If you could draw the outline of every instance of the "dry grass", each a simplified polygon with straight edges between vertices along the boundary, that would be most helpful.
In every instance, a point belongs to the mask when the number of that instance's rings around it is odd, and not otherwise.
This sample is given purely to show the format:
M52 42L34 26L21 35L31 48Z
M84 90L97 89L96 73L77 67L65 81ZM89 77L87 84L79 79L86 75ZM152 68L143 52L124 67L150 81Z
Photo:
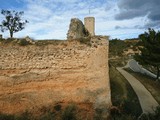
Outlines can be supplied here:
M136 118L137 117L142 113L142 111L136 94L128 82L114 67L110 67L110 74L111 90L111 96L113 105L118 107L121 111L122 115L130 115Z
M46 45L51 44L55 45L66 44L67 41L65 40L38 40L34 43L38 46L42 46Z
M66 103L60 102L56 104L52 106L53 105L46 107L45 106L41 108L33 113L27 111L23 113L18 115L12 114L6 114L0 113L0 120L93 120L94 115L93 104L91 103Z

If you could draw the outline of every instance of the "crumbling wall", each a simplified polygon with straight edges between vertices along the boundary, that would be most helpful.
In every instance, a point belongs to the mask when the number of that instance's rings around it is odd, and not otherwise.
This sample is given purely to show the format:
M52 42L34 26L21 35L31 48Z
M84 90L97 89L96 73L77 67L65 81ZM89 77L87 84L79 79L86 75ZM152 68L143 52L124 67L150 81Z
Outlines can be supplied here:
M0 44L0 104L0 112L9 113L13 113L25 111L26 109L31 110L56 103L57 102L70 102L72 101L78 103L93 103L94 109L98 108L103 109L107 109L111 104L110 86L109 82L108 69L108 40L104 37L93 37L90 46L80 43L77 41L67 41L62 44L54 45L51 44L42 46L31 45L25 46L11 45L5 46Z
M72 18L70 24L69 29L67 35L67 39L69 40L73 39L71 40L75 39L79 39L84 37L88 37L90 35L88 31L83 24L82 21L77 18Z

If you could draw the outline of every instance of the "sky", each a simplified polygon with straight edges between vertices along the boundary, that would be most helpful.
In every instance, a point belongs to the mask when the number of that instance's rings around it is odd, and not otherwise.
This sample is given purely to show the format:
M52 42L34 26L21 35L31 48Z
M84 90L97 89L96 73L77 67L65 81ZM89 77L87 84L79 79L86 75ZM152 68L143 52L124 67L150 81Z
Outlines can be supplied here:
M84 22L84 17L90 16L95 17L95 31L96 35L105 35L110 36L110 39L119 38L117 39L137 38L139 34L144 33L149 28L153 28L158 31L160 27L160 0L0 0L0 10L7 10L24 11L23 20L27 20L30 22L26 24L25 29L14 34L14 37L23 37L28 36L34 39L66 39L68 30L71 18L78 18ZM4 33L0 32L5 37L9 37L8 31L4 32ZM4 18L4 16L0 14L0 23Z

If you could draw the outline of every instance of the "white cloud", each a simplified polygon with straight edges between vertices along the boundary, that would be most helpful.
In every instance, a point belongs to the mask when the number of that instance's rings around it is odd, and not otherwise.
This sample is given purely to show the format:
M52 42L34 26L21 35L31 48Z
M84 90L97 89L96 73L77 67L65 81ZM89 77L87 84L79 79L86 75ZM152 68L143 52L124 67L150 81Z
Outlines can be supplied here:
M145 17L138 17L133 19L125 20L116 20L114 19L115 15L119 13L119 8L117 4L117 0L84 0L18 0L18 2L26 1L25 2L25 6L19 9L25 12L24 17L26 19L30 22L27 24L25 29L15 34L15 37L24 37L28 35L29 36L36 39L65 39L66 37L67 32L69 28L70 19L75 17L80 19L83 21L84 17L89 16L94 16L96 20L96 34L99 35L108 35L112 37L112 38L119 37L117 38L135 37L137 36L144 31L144 29L140 29L138 28L143 28L144 25L148 22L145 15ZM9 33L4 33L4 36L7 37ZM90 13L89 15L89 11L90 9ZM1 15L0 18L2 17ZM120 29L115 29L118 28Z

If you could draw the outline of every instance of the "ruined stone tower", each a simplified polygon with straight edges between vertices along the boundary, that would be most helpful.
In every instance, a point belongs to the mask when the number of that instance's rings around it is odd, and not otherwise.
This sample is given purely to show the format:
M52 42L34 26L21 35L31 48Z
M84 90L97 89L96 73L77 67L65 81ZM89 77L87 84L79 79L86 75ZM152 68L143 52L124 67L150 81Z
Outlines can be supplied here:
M96 35L95 34L95 18L93 17L85 17L84 19L84 23L85 27L89 32L91 35L92 36Z

